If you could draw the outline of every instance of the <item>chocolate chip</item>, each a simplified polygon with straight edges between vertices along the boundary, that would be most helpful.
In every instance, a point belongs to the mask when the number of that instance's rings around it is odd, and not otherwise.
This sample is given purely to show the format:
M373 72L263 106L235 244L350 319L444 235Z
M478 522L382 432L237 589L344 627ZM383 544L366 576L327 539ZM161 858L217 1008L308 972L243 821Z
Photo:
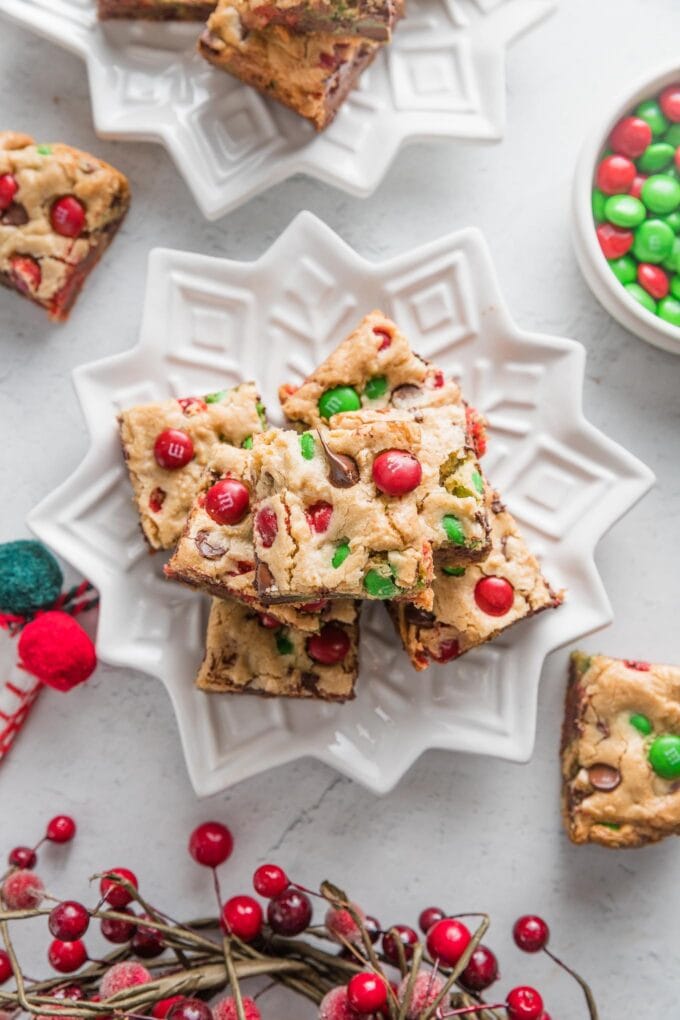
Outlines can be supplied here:
M621 775L618 769L612 766L602 763L598 763L589 767L588 772L589 781L594 788L599 791L608 792L612 791L620 785L621 781Z
M357 464L351 457L331 451L320 431L317 431L329 468L329 480L334 487L341 488L350 488L358 483L360 476Z
M405 606L405 615L408 622L417 626L426 627L432 627L436 621L436 617L434 613L427 611L410 603Z
M24 226L29 220L29 216L24 206L14 201L5 212L2 217L1 222L6 225L15 226Z
M274 578L268 566L263 562L258 562L256 570L256 585L259 591L264 591L274 586Z
M491 505L492 512L495 514L499 514L505 510L505 504L501 500L498 494L496 493L493 498Z
M227 547L221 542L217 533L202 528L197 534L194 541L199 552L204 558L212 560L219 559L227 552Z
M423 393L421 388L413 384L403 384L394 389L391 396L391 402L394 407L401 409L412 409L423 403Z
M310 671L303 671L300 677L300 681L303 688L310 691L315 692L320 678L318 674Z

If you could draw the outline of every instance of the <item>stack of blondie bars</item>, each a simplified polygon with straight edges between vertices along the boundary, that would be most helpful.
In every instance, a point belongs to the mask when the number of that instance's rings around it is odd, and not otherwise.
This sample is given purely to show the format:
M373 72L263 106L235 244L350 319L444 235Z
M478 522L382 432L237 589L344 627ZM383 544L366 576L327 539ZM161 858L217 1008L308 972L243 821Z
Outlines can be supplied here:
M137 18L159 20L208 21L199 41L199 51L210 63L228 72L307 119L320 131L330 124L343 101L384 44L389 42L394 25L403 12L402 0L211 0L98 0L99 18Z
M560 603L478 463L486 444L483 420L463 401L457 384L412 351L396 324L376 310L298 387L282 385L279 396L287 427L269 427L255 384L247 382L231 390L133 408L119 415L121 437L144 534L152 549L174 549L165 575L213 595L206 653L197 681L202 690L345 700L353 697L358 671L359 614L362 601L383 601L412 665L418 670L453 660L522 619Z

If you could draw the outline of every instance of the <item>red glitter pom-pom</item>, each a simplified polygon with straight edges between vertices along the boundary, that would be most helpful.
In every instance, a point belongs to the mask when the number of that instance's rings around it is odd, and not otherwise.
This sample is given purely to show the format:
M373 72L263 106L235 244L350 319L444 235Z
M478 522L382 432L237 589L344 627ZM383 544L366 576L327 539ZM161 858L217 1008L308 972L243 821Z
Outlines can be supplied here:
M98 663L93 642L77 621L67 613L60 611L50 611L39 615L22 630L18 644L20 662L25 669L44 683L61 691L67 691L88 679Z

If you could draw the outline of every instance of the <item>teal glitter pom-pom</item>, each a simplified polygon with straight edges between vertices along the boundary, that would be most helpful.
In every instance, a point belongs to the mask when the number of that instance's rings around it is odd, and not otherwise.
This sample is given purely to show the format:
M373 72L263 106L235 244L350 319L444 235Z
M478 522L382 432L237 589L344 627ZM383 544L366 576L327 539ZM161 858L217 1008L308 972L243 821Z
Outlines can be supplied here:
M62 590L63 575L57 560L40 542L29 540L19 540L0 545L0 611L19 616L30 616L38 610L53 605Z

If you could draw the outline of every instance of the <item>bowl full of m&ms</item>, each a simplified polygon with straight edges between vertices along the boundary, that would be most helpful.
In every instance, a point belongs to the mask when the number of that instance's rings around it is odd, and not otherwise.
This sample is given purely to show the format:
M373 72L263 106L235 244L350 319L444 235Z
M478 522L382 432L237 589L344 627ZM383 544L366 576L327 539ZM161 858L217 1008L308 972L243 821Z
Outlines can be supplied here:
M607 310L631 332L657 346L680 355L680 66L675 65L627 94L604 123L600 121L583 148L576 171L573 207L574 243L579 264L591 289Z

